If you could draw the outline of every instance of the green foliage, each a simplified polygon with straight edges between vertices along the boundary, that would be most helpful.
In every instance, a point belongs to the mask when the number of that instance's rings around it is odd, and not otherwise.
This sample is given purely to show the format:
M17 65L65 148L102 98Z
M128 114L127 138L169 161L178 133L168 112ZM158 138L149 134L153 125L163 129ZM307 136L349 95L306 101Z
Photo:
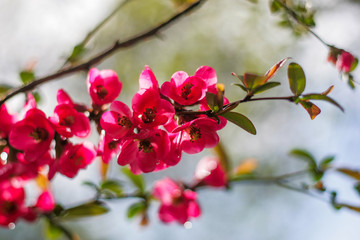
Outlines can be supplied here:
M20 79L21 80L23 84L27 84L31 82L35 79L35 75L33 71L29 70L24 70L19 73Z
M290 88L294 95L297 96L301 95L305 88L306 82L305 75L303 70L299 64L293 62L289 64L288 69L288 77Z
M222 113L221 116L225 117L225 118L243 129L248 132L254 135L256 135L256 129L252 122L245 116L239 113L235 112L224 112L226 113Z
M343 107L336 102L336 101L329 97L325 95L321 94L305 94L307 95L303 95L302 98L304 100L321 100L326 101L334 105L340 109L342 111L344 111Z
M63 235L63 231L60 227L53 223L49 221L47 221L45 227L45 234L48 239L53 240L59 239Z
M100 184L100 188L102 192L110 197L113 195L116 197L122 196L123 191L121 183L115 180L105 180Z
M145 191L145 182L142 176L143 175L136 175L131 172L129 168L125 167L121 169L123 170L122 171L128 178L139 191L140 193L144 193Z
M145 201L141 201L136 203L135 203L131 205L128 209L127 213L127 217L130 219L138 215L142 214L146 211L147 207L147 205Z
M293 149L289 154L293 156L303 160L307 162L308 164L308 168L309 172L312 176L315 181L320 181L322 178L324 174L325 169L323 169L318 166L316 161L312 154L305 150L301 149ZM326 158L325 161L327 161Z
M65 209L65 210L61 212L60 217L67 220L72 219L95 216L104 214L108 212L109 210L105 203L100 201L95 201L91 202L76 206L71 208Z
M72 52L70 56L67 61L71 63L74 63L80 60L82 56L86 53L87 50L83 44L79 44L74 47Z

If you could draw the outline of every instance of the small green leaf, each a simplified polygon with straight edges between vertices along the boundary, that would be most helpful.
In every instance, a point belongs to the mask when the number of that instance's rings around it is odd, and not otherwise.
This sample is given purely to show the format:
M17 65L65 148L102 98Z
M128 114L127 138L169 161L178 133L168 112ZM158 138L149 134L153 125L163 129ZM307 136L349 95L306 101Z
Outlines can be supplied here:
M55 240L60 238L63 234L63 232L61 228L54 224L48 221L47 222L46 226L45 224L46 229L45 230L47 238L51 240Z
M63 219L73 219L78 218L95 216L104 214L108 212L109 210L105 204L105 203L99 201L95 201L95 202L86 203L72 208L66 209L62 212L61 217Z
M256 131L255 127L251 121L245 116L239 113L235 112L227 112L219 114L224 117L228 120L240 127L246 131L254 135L256 135Z
M360 196L360 183L357 183L354 187L354 188Z
M219 111L219 109L217 105L217 98L216 94L214 94L210 92L206 92L206 100L208 105L211 110L215 112L218 111Z
M320 107L319 109L315 104L314 104L308 101L299 100L300 103L308 113L310 116L310 117L312 120L321 113Z
M85 54L86 50L85 46L83 44L80 44L76 45L73 49L72 53L68 59L69 62L73 63L77 61Z
M357 66L359 61L358 58L355 58L354 62L353 62L351 67L349 71L350 72L351 72L356 69Z
M336 101L329 97L325 95L321 94L305 94L307 95L303 95L302 98L304 100L321 100L326 101L330 103L331 103L337 107L342 111L344 112L344 111L343 107L336 102Z
M6 94L9 90L13 88L12 86L5 84L1 84L0 87L0 96L2 96Z
M310 167L316 167L317 165L315 159L312 154L305 150L301 149L292 149L289 154L295 157L299 158L308 162Z
M101 183L100 188L102 190L113 192L116 196L121 196L123 191L122 188L121 184L117 181L113 180L105 180L105 181Z
M306 83L305 75L303 70L299 64L293 62L289 64L288 69L288 78L291 90L295 96L299 96L304 91Z
M231 84L239 87L243 90L243 91L248 92L248 91L245 86L244 86L241 84Z
M270 8L271 13L275 13L280 11L281 7L281 6L276 0L272 0L274 1L271 1Z
M253 91L252 90L253 94L257 94L265 91L278 86L281 84L278 82L268 82L256 88Z
M122 171L134 185L134 186L138 188L138 189L142 194L145 190L145 183L143 178L142 175L136 175L131 172L129 168L125 167L121 169L123 170Z
M266 82L267 78L267 76L263 76L249 73L245 73L243 77L245 87L250 90L252 90L257 87L264 84Z
M86 181L81 184L88 186L89 186L89 187L94 189L95 191L99 191L99 187L94 183L89 181Z
M333 162L334 158L335 160L335 156L329 156L325 158L320 162L320 165L321 169L325 169L329 167L330 163Z
M20 78L23 83L23 84L27 84L33 81L35 78L34 72L32 71L24 70L26 71L21 71L19 74Z
M127 217L130 219L136 216L137 215L144 213L146 209L146 203L143 201L139 202L138 202L131 205L128 209L127 213Z

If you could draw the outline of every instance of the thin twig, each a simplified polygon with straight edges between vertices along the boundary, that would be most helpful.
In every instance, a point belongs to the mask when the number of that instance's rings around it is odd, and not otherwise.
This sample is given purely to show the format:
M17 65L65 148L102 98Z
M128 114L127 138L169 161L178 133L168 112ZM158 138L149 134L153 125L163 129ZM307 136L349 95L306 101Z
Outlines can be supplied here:
M134 45L148 38L155 36L162 30L169 26L177 20L183 16L191 12L198 7L202 3L206 0L199 0L191 5L175 15L164 22L151 29L139 34L134 36L127 40L123 41L117 41L110 47L105 50L101 53L97 55L85 62L81 64L64 68L55 73L42 78L37 79L30 83L24 86L19 87L14 89L3 98L0 102L0 106L8 100L13 97L20 93L26 92L31 90L40 85L55 79L72 74L77 72L82 71L88 70L91 66L98 64L105 59L120 49L129 47Z

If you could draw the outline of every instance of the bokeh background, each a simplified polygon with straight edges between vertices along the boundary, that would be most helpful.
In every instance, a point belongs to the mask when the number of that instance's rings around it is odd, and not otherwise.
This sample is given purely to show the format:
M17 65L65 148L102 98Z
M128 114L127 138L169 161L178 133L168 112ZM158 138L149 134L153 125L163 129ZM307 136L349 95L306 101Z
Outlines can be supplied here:
M257 4L244 0L208 0L198 10L186 16L156 37L151 38L132 47L118 52L96 67L100 69L115 69L123 83L123 91L118 99L130 105L132 95L138 90L138 76L146 64L151 67L160 83L168 81L175 71L183 70L192 75L200 65L211 65L217 72L219 82L225 83L227 97L233 101L243 97L243 91L230 84L237 81L230 72L241 74L245 72L263 73L280 59L290 57L304 68L308 81L305 92L322 92L331 85L336 85L331 96L345 107L345 114L327 103L318 103L323 112L313 121L301 107L287 102L256 102L243 104L236 109L250 118L256 126L258 134L253 136L230 123L219 133L225 148L235 165L247 158L256 158L259 163L257 172L267 176L280 174L305 168L305 164L289 157L288 152L293 148L304 148L311 152L319 159L329 155L336 155L335 166L350 166L360 169L360 125L359 90L352 91L342 80L336 68L326 61L328 49L312 36L295 37L292 31L278 26L279 17L270 13L268 0L259 0ZM336 211L330 205L311 197L270 185L238 184L229 191L208 189L199 191L199 199L203 212L201 217L192 221L192 229L176 224L164 225L157 218L157 203L153 204L150 210L150 224L146 227L139 226L139 219L127 220L126 211L134 200L120 200L109 202L112 210L108 215L67 222L66 226L79 235L81 239L97 240L134 239L258 239L294 240L337 239L358 240L360 233L360 214L346 210ZM36 76L45 76L60 68L75 46L122 1L116 0L52 0L0 0L0 83L20 85L19 72L33 64ZM119 39L125 39L137 33L150 28L177 12L180 7L170 0L130 0L94 37L88 44L89 52L84 58L90 57ZM315 31L328 42L360 56L360 2L340 0L311 1L317 11ZM52 189L58 202L68 206L90 199L94 193L81 183L88 180L95 182L100 180L98 160L72 180L57 175L52 185ZM62 87L78 102L89 103L85 82L87 73L80 73L42 85L38 90L42 97L39 107L51 116L56 102L56 91ZM213 153L208 150L196 155L185 155L179 165L161 172L145 174L149 190L154 181L166 176L185 181L191 180L197 163L202 157ZM13 230L0 229L0 239L44 239L44 223L39 221L34 224L19 222ZM324 178L330 189L338 190L341 199L360 206L360 198L352 191L352 182L347 178L334 173ZM263 96L288 96L290 92L284 67L274 78L282 86L263 94ZM22 109L23 95L9 101L13 113ZM124 179L115 162L110 171L110 177ZM31 196L36 188L30 184L26 192ZM360 73L358 68L354 73L356 79L360 79ZM95 132L89 139L95 143L97 139Z

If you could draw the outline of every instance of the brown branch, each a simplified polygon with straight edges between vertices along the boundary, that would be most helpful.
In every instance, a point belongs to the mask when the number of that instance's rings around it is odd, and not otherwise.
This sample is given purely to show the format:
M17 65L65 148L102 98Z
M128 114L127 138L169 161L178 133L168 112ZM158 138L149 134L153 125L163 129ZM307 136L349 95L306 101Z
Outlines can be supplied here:
M164 22L151 29L139 34L134 36L127 40L123 41L118 40L110 47L94 57L83 63L75 66L66 67L61 69L55 73L35 80L27 85L16 88L9 92L0 102L0 106L6 102L6 101L20 93L26 92L31 90L40 85L55 79L75 73L80 71L84 71L88 70L92 66L98 64L105 59L120 49L129 47L134 45L150 37L156 36L159 32L167 27L186 14L190 13L202 3L206 0L198 0L198 1L190 5L186 8Z

